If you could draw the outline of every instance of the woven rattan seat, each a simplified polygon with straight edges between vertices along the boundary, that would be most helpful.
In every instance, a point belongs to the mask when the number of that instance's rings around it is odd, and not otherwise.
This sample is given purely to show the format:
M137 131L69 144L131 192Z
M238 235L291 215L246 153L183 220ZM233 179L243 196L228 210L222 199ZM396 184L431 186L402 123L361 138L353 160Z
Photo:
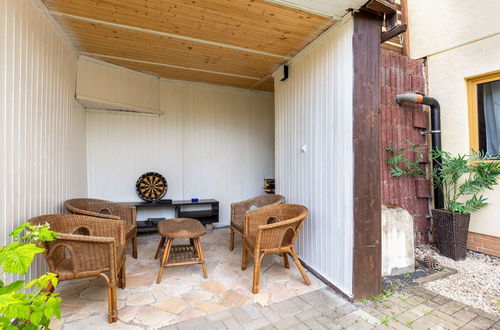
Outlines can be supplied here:
M289 254L297 266L306 284L310 286L310 281L305 271L298 258L294 247L294 243L299 233L300 228L308 214L307 208L303 206L294 204L278 204L246 213L244 222L245 226L244 231L244 238L242 264L242 270L246 269L249 255L253 256L254 260L254 275L252 293L258 293L259 289L260 269L263 256L267 254L281 254L286 268L290 267L288 259Z
M260 209L261 208L267 207L284 203L285 199L283 196L279 195L271 194L267 194L248 199L243 201L237 202L231 204L231 217L230 250L234 250L234 246L235 232L243 237L244 227L244 219L247 212L251 211L253 207Z
M81 198L71 199L64 202L64 206L69 213L84 215L107 219L121 220L125 222L126 237L126 241L132 241L132 254L133 258L137 258L137 239L136 216L136 210L135 206L127 205L99 199Z
M199 237L204 235L207 231L204 227L198 220L187 218L176 218L174 219L163 220L158 223L158 230L161 236L161 239L154 258L158 258L161 249L164 248L160 265L160 269L157 280L157 284L161 282L163 272L165 267L170 267L201 264L205 279L207 274L201 243ZM173 239L189 239L189 244L177 245L172 245Z
M41 244L46 248L45 257L51 272L57 274L59 281L71 280L97 276L101 277L107 282L108 292L108 322L115 322L118 318L118 311L116 295L116 287L124 288L126 284L125 271L125 251L126 237L124 221L115 219L104 219L84 215L68 214L55 214L36 217L30 220L31 225L40 225L48 223L51 230L57 232L58 236L56 240Z
M160 221L158 224L158 228L159 232L162 237L175 239L186 238L197 238L206 234L206 230L204 226L197 220L188 218L177 218L175 219L171 219Z

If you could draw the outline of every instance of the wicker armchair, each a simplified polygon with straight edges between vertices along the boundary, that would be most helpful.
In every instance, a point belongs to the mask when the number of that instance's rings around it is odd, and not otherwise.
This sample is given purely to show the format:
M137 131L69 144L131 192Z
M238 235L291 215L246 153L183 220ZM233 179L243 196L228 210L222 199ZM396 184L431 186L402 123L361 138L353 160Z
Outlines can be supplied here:
M64 206L69 213L75 214L86 215L100 218L121 220L125 220L126 236L126 241L132 240L132 254L133 258L137 258L137 238L136 215L136 207L104 200L84 198L80 198L78 199L72 199L64 202Z
M103 219L87 216L68 214L54 214L32 218L29 222L34 225L49 223L51 229L59 234L57 239L43 244L46 249L45 256L51 272L57 274L60 281L89 277L100 276L106 281L108 288L108 320L111 324L117 320L116 285L123 289L126 285L125 266L125 229L123 221L117 220L101 221Z
M244 218L246 213L254 206L260 208L284 203L285 199L283 196L279 195L271 194L266 194L242 201L233 203L231 205L231 214L230 251L234 250L234 243L235 233L237 233L243 237L244 225Z
M246 269L248 261L248 253L252 254L254 260L253 293L258 293L259 289L260 266L262 259L265 254L281 254L283 258L284 267L288 268L290 267L287 255L290 254L298 268L306 284L310 286L310 281L296 254L294 246L295 240L304 221L308 214L307 208L303 206L294 204L280 204L246 213L245 217L244 240L242 263L242 270Z

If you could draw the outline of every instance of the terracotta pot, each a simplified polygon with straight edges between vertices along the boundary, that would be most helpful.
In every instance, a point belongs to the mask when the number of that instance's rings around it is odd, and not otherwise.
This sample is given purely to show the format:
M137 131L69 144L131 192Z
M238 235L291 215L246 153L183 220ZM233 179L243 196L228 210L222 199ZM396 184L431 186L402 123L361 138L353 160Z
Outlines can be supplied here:
M456 261L465 259L467 251L467 240L470 218L470 214L466 214L456 213L444 210L433 209L432 212L433 220L436 231L438 248L441 254Z

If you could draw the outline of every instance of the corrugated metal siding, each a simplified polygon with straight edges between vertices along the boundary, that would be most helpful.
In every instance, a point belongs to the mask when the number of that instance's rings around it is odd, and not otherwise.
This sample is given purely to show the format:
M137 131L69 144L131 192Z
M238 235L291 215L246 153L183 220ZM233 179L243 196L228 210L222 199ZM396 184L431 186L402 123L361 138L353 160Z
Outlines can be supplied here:
M309 265L347 294L352 294L353 207L352 97L353 81L352 47L353 24L351 19L336 27L291 61L290 76L284 83L275 78L276 154L276 176L277 192L286 196L288 202L303 204L309 208L310 215L298 240L297 246L301 258ZM307 148L307 152L300 152L303 145Z
M62 212L62 201L70 197L86 195L85 146L85 119L84 112L74 98L76 78L76 56L72 48L49 22L44 13L31 0L0 0L0 214L0 246L9 242L8 233L18 225L31 217L43 214ZM41 258L35 262L30 275L34 276L46 270L45 261Z
M140 175L148 171L157 171L165 176L169 184L166 198L176 199L203 198L214 198L220 201L221 218L219 225L228 225L230 220L229 211L230 203L264 193L262 187L263 179L274 176L274 137L273 94L211 85L161 80L161 116L155 117L114 112L88 112L87 119L89 186L89 196L120 201L140 200L135 191L135 182ZM165 209L160 212L145 212L138 215L139 219L156 216L165 216Z

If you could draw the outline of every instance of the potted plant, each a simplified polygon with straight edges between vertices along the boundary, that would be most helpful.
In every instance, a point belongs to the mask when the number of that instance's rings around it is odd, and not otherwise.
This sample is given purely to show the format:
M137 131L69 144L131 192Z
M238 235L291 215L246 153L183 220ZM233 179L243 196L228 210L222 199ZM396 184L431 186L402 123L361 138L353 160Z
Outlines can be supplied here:
M18 280L7 284L0 280L0 329L14 330L21 329L49 329L49 324L52 316L60 317L60 308L61 300L56 293L51 293L58 283L57 274L49 273L27 283L22 280ZM48 225L33 226L28 223L24 223L13 231L10 235L13 239L13 243L0 247L0 279L19 278L19 276L5 276L6 273L15 274L26 274L36 254L46 251L36 245L48 241L52 241L57 237L57 233L50 231Z
M438 248L443 255L455 260L461 260L466 258L466 247L470 218L470 214L488 205L487 200L482 194L485 190L492 190L500 176L500 161L489 160L484 154L474 151L469 155L460 155L454 156L448 152L439 150L432 150L432 156L439 166L435 166L432 173L434 185L443 192L444 208L431 210L437 237Z

